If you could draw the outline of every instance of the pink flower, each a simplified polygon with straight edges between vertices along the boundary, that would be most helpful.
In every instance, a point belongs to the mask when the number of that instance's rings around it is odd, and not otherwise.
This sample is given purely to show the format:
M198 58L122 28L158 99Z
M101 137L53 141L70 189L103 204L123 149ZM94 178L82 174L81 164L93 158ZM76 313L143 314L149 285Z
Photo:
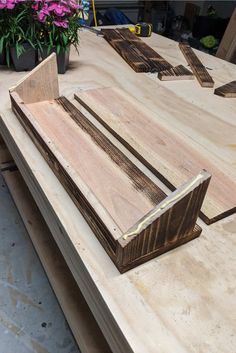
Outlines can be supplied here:
M46 4L44 4L44 6L40 12L38 14L38 18L40 22L45 22L46 18L49 14L48 5Z
M0 0L0 9L5 9L3 8L9 9L13 9L15 7L16 3L16 1L14 0Z
M68 20L57 20L53 22L57 27L69 28L68 27Z
M51 13L52 11L58 16L63 17L66 13L70 13L70 9L64 5L63 5L56 3L52 3L54 4L49 5L48 9Z

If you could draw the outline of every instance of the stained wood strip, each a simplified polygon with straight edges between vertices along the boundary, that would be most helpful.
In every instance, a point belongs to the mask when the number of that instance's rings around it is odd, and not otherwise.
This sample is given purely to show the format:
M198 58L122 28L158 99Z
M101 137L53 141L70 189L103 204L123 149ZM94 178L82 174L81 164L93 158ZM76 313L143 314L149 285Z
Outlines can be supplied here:
M114 30L106 29L102 30L104 37L108 42L123 58L136 72L157 72L162 71L168 69L172 67L167 61L156 52L140 39L128 30L124 29L119 30L119 29Z
M158 72L172 68L172 65L169 63L153 49L144 42L134 34L132 33L127 29L117 29L117 31L125 41L127 41L135 45L136 49L139 54L140 55L145 57L151 67L151 71L154 72ZM139 40L136 39L138 38Z
M123 58L136 72L159 72L158 77L162 80L192 79L193 77L192 73L181 65L174 68L171 64L166 61L165 59L149 46L134 34L129 31L129 29L103 29L102 32L104 35L104 37L108 42Z
M161 56L145 43L142 41L138 41L140 42L134 42L138 52L142 54L148 61L148 62L151 67L151 71L154 72L158 72L172 68L172 65L169 63Z
M142 39L133 33L127 28L118 28L120 29L116 29L117 33L122 36L124 40L127 40L131 42L143 42Z
M182 65L178 65L180 66L170 68L168 71L168 69L160 72L158 74L158 78L163 81L178 80L193 80L194 78L194 76L191 71L190 71Z
M215 89L214 94L215 94L222 97L229 98L236 98L236 81L232 81L228 83Z
M126 42L127 41L115 41L117 40L109 42L109 43L122 57L133 69L136 72L150 72L155 68L151 64L146 58L146 57L139 52L134 44Z
M194 52L192 48L186 43L179 43L179 47L183 54L186 60L190 66L194 74L202 87L212 87L214 86L214 82L212 78L208 72L205 67Z
M104 29L103 28L102 32L104 35L104 37L107 41L118 53L133 69L136 72L150 72L152 68L147 59L142 55L137 50L134 44L134 41L131 41L125 40L121 33L118 30Z
M76 94L76 99L90 112L120 141L143 163L169 187L173 190L185 180L196 173L200 166L208 170L213 176L210 186L201 211L201 218L208 224L212 223L227 216L236 212L236 180L228 172L221 168L221 164L214 160L210 160L188 144L178 134L166 129L164 125L159 123L156 116L139 104L139 102L118 88L102 88L83 91Z

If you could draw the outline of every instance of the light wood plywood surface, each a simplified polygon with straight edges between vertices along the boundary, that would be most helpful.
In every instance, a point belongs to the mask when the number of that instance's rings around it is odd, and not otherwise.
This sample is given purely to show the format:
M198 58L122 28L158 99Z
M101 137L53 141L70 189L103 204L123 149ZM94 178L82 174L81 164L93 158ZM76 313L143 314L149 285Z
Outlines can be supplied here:
M118 272L77 209L23 129L14 114L6 111L10 104L6 88L14 84L23 74L6 71L0 73L1 110L6 110L0 122L0 130L60 249L64 251L67 263L113 351L117 353L172 353L174 348L175 353L232 353L236 347L235 328L235 280L236 216L231 216L210 226L198 221L204 232L201 237L183 246L122 275ZM236 109L234 100L226 100L213 94L213 89L201 88L197 81L162 82L152 74L136 74L103 39L92 34L83 32L81 36L80 58L77 62L73 52L71 67L67 74L59 77L61 94L71 97L80 88L90 88L102 85L106 87L117 86L128 92L154 112L157 120L184 135L189 142L193 141L213 155L223 160L234 176L236 163L235 121ZM232 80L236 73L234 65L198 52L201 62L208 67L217 87ZM174 66L186 63L176 43L160 36L155 35L145 40ZM139 166L139 162L126 151L127 155ZM150 172L143 167L145 172L154 179Z

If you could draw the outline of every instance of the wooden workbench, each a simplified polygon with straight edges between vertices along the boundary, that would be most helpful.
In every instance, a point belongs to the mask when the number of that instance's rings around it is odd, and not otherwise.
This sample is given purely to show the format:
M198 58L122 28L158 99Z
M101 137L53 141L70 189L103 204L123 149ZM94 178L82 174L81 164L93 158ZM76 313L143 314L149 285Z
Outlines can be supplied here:
M61 250L71 254L65 258L85 298L113 352L118 353L171 353L199 353L203 352L228 353L235 351L236 342L235 331L235 279L236 219L235 215L209 226L199 220L199 225L204 229L201 237L179 248L121 275L115 267L71 200L13 114L9 111L10 105L7 89L25 74L1 70L0 79L1 109L4 113L0 123L0 131L20 170L58 245ZM99 86L118 86L135 97L156 114L156 118L165 123L167 127L174 128L192 144L198 145L201 151L206 150L213 155L236 176L236 101L215 96L212 89L201 88L197 81L160 82L154 74L136 74L102 38L84 31L81 35L81 46L79 59L72 53L71 69L66 74L59 77L61 93L69 97L80 88ZM198 53L204 64L209 68L217 87L236 78L236 66L202 53ZM154 34L146 41L173 65L186 63L176 43L160 36ZM114 142L149 176L157 182L156 178L113 138Z

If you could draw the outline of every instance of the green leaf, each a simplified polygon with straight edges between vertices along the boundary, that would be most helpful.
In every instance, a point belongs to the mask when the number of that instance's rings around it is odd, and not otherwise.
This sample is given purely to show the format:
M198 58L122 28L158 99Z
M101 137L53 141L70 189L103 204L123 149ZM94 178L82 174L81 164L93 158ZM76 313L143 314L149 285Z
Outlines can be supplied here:
M3 35L0 40L0 54L4 53L3 52L4 39L5 39Z

